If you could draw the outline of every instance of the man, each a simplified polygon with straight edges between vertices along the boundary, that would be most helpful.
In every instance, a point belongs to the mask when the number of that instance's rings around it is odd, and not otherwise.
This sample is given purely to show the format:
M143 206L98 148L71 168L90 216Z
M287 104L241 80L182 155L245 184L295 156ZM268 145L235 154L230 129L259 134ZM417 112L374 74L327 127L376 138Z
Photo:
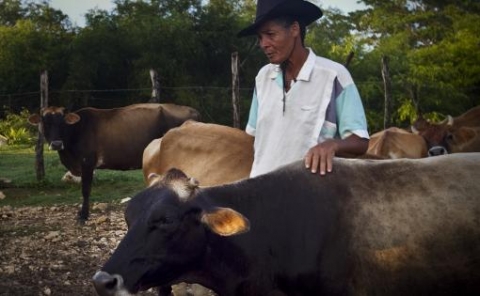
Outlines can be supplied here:
M257 35L259 44L271 63L260 70L255 80L255 88L246 132L255 137L254 147L255 151L251 177L269 172L287 163L304 158L306 168L321 175L332 170L332 160L334 156L353 157L363 154L367 151L369 138L364 110L358 91L347 69L338 63L318 56L310 49L304 46L306 26L322 16L321 10L314 4L301 0L258 0L255 22L238 33L239 37Z

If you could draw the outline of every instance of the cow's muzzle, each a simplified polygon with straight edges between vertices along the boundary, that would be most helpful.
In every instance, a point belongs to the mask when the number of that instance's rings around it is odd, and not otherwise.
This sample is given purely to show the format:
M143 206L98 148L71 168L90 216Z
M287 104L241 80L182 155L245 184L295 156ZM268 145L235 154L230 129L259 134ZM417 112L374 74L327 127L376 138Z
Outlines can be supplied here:
M65 149L64 148L63 141L59 140L55 140L50 143L49 148L51 150L57 151Z
M112 275L104 271L98 271L92 279L95 288L98 295L103 296L128 296L133 294L128 292L124 286L124 282L122 276L116 274Z
M448 154L448 152L446 148L442 146L432 146L428 151L428 156L435 156L444 155Z

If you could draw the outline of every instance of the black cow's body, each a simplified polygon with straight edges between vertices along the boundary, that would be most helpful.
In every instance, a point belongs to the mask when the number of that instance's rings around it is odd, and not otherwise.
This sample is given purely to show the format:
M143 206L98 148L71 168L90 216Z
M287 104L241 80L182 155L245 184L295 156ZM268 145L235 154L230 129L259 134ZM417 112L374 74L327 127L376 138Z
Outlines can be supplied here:
M63 108L55 107L48 107L42 110L40 114L33 114L29 120L32 124L42 124L42 131L51 149L57 150L62 164L75 175L82 177L82 187L83 203L79 216L80 220L87 220L89 213L89 198L94 168L102 169L123 170L138 169L142 167L142 157L144 148L153 140L160 137L171 128L181 125L185 120L192 119L199 120L199 112L189 107L170 104L135 104L123 108L107 109L84 108L72 113L65 113Z
M187 179L182 183L175 171L168 173L164 179L135 196L128 205L126 215L129 231L107 263L94 277L94 283L99 295L124 295L153 286L165 287L178 282L196 282L212 289L220 295L472 295L480 295L480 153L470 153L415 160L370 160L336 159L333 172L323 177L307 172L302 162L294 163L269 174L223 186L193 190Z

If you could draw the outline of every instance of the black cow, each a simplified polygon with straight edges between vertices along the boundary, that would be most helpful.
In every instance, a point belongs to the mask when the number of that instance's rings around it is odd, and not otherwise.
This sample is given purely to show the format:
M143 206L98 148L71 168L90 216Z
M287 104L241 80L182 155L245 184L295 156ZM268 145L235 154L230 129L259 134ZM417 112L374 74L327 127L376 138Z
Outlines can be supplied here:
M172 170L150 187L136 195L128 204L125 215L129 230L109 260L92 279L99 295L130 295L150 287L159 286L163 292L172 284L183 281L198 283L212 289L220 295L473 295L480 295L480 153L468 153L420 159L381 160L335 159L333 172L323 177L309 173L302 161L291 164L271 173L222 186L198 189L193 182L180 171Z
M29 119L30 123L36 125L41 124L41 129L44 136L49 145L50 149L58 151L62 164L75 175L82 177L82 186L83 204L78 216L81 223L89 218L89 200L94 168L102 169L123 170L138 169L142 167L142 157L144 149L152 140L160 137L171 128L181 125L185 121L189 119L199 120L200 114L194 109L189 107L170 104L135 104L121 108L107 109L84 108L75 112L67 113L63 107L48 107L41 110L40 114L33 114Z

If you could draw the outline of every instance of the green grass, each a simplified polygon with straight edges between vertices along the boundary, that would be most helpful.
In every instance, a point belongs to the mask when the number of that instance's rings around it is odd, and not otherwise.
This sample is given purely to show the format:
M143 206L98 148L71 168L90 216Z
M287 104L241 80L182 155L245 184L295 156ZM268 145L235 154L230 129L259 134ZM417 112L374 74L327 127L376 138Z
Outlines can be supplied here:
M47 206L63 204L76 204L82 202L81 185L65 183L60 180L67 170L61 163L57 153L50 151L45 147L44 152L45 178L41 181L37 181L35 169L35 154L34 147L22 146L0 146L0 178L5 178L12 181L8 184L0 183L0 189L7 197L0 201L0 206L10 205L15 207L24 206ZM104 170L96 170L91 193L91 202L117 202L126 197L131 197L145 187L141 170L122 171Z

